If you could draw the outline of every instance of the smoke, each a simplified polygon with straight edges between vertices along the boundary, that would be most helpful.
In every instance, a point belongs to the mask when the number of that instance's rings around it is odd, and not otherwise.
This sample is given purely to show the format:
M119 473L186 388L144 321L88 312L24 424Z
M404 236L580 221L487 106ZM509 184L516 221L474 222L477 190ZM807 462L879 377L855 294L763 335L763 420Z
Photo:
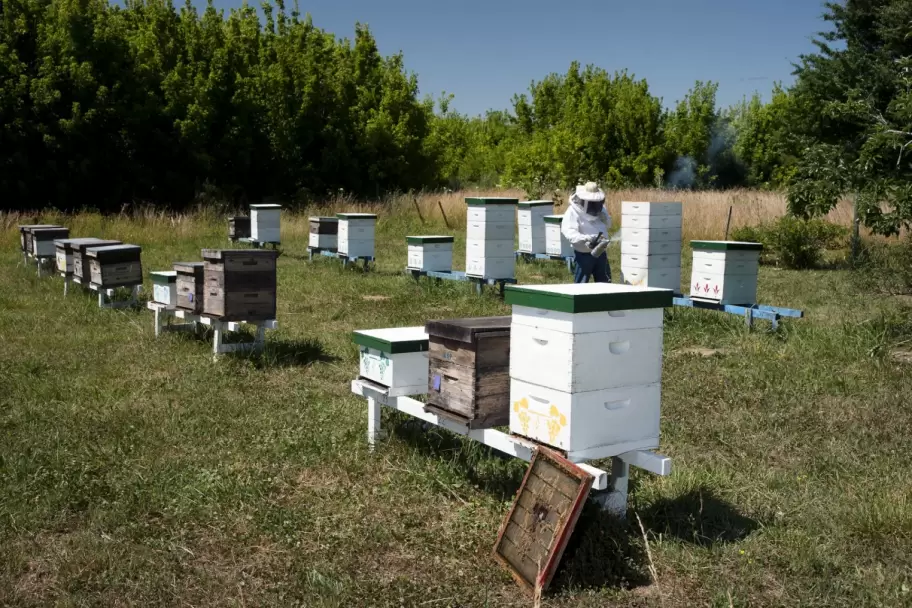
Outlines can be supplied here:
M678 189L688 189L694 186L696 179L697 162L689 156L681 156L675 162L673 168L667 179L667 183L668 187Z

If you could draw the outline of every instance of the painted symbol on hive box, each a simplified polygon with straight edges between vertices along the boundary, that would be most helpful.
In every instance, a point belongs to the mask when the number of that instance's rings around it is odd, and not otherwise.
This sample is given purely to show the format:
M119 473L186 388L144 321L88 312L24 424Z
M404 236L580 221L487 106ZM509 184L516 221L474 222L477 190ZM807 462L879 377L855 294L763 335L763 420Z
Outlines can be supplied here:
M717 284L714 288L714 292L717 296L720 290L718 285Z
M547 423L547 426L549 434L549 443L553 444L555 441L562 428L567 425L567 420L564 414L561 413L556 406L552 404L550 408L550 417Z
M522 429L522 434L527 435L529 434L529 428L530 416L528 411L529 407L528 399L523 398L522 399L513 403L513 410L517 413Z
M434 390L439 392L441 389L441 378L438 374L433 377L433 388Z
M707 293L708 293L710 288L709 284L706 284L704 287L704 292Z
M696 292L699 292L700 288L700 284L698 283L697 282L694 286Z

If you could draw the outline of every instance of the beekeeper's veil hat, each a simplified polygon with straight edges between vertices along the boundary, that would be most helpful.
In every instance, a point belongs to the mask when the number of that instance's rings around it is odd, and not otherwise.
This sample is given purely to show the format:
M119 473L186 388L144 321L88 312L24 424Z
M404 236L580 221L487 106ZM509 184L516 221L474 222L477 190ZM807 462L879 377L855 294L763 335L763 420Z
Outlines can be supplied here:
M578 185L571 197L571 201L578 206L580 210L591 216L597 216L603 209L606 196L604 192L600 189L597 183L591 181L583 185Z

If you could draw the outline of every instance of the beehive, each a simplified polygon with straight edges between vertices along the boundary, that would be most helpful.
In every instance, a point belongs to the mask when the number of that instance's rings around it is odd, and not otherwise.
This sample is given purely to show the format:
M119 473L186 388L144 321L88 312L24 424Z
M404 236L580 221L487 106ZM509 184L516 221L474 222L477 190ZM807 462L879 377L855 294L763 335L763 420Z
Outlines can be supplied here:
M141 247L129 244L117 244L119 245L93 246L86 249L86 255L89 261L91 284L101 288L112 288L142 284Z
M335 217L318 217L314 216L309 218L309 247L312 248L333 251L338 250L338 240L339 220Z
M250 237L252 241L259 243L280 243L281 204L252 204L250 207Z
M439 413L467 423L472 428L487 428L509 424L510 399L509 367L511 317L488 317L430 321L424 326L429 338L428 405Z
M519 199L511 198L489 197L487 198L466 198L467 209L466 275L470 276L491 279L506 279L515 277L514 237L516 230L516 209Z
M428 337L423 327L413 327L361 330L353 332L353 341L358 345L360 353L360 377L386 387L396 396L423 394L427 388L428 366Z
M727 241L690 241L693 252L693 263L690 290L691 297L725 304L742 305L752 305L756 303L759 266L759 257L762 250L762 244L758 243Z
M103 241L97 238L85 237L86 238L60 239L54 241L56 252L56 264L57 270L67 276L72 276L74 272L75 259L78 245L83 244L98 244Z
M506 286L506 302L512 306L510 374L511 382L510 431L565 451L572 458L602 457L616 450L657 448L659 433L663 308L672 305L672 291L615 284L591 283L570 285Z
M251 221L250 217L244 216L235 216L228 219L228 231L229 239L233 241L241 239L246 239L251 237Z
M33 256L42 258L55 257L56 253L56 249L54 241L60 239L65 239L69 237L69 231L67 228L59 227L57 228L38 228L30 230L31 240L31 250L30 252Z
M546 230L545 217L553 214L553 201L525 201L519 203L517 216L518 228L518 250L525 253L542 254L546 252Z
M623 282L628 285L669 289L679 292L681 285L682 203L670 202L661 203L639 202L622 202L621 233L621 273Z
M89 239L83 242L73 244L73 276L83 282L88 284L91 280L91 266L87 251L90 247L99 247L106 246L119 245L122 243L116 240L94 239Z
M62 226L53 224L34 224L32 225L20 225L18 226L20 233L20 245L23 252L31 254L32 252L32 242L31 231L35 229L56 228L63 228Z
M570 257L574 255L574 251L571 244L563 235L561 231L562 215L548 215L544 217L546 238L546 254L555 256Z
M177 275L176 271L171 270L169 271L153 271L149 273L153 288L153 299L155 302L169 306L176 306L177 300L177 289L176 285Z
M276 312L277 278L276 268L277 252L268 250L223 250L203 249L202 254L205 263L204 273L203 313L225 321L275 320Z
M338 213L337 217L338 221L338 252L349 257L373 257L375 249L375 233L377 216L373 214L361 213Z
M174 262L173 267L176 274L176 307L198 314L202 312L204 288L204 262Z
M407 236L407 268L415 270L447 272L452 270L454 236Z

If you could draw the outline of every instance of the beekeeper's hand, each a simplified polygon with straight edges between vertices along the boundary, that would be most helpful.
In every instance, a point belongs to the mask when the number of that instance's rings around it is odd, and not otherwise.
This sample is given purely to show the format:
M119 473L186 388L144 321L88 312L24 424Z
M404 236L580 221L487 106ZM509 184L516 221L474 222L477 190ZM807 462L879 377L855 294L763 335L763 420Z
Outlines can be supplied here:
M596 247L602 239L601 234L593 236L587 243L588 248L589 247L590 251L596 248Z

